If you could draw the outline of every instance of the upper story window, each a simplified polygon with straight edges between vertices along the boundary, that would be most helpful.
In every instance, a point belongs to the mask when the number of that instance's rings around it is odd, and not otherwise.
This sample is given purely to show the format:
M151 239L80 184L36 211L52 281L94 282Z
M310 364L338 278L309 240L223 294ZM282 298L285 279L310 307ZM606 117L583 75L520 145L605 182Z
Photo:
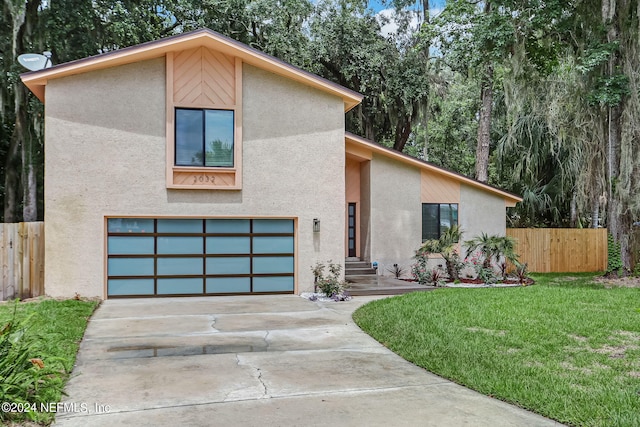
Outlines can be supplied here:
M454 203L441 204L427 203L422 203L422 240L423 242L430 239L439 239L442 234L451 227L458 224L458 204Z
M176 108L175 113L175 166L223 167L234 167L234 110L196 109Z

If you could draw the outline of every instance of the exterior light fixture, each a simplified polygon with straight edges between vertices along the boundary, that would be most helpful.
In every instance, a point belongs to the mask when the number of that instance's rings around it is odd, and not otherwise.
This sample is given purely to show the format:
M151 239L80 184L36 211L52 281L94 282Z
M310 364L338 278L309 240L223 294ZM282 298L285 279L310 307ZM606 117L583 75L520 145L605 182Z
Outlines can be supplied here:
M320 232L320 221L318 218L314 218L313 221L313 232Z

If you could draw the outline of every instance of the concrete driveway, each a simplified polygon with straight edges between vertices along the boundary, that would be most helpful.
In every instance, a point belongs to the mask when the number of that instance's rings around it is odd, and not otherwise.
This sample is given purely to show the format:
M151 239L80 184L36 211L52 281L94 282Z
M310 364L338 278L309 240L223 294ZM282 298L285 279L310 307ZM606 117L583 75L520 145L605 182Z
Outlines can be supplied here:
M57 426L110 426L122 424L140 426L363 426L549 426L558 424L500 401L486 397L434 375L402 359L362 332L351 320L353 310L364 303L380 297L355 297L352 301L337 303L314 303L295 296L222 297L109 300L104 302L92 317L81 345L76 366L66 389L68 395L60 406L56 419Z

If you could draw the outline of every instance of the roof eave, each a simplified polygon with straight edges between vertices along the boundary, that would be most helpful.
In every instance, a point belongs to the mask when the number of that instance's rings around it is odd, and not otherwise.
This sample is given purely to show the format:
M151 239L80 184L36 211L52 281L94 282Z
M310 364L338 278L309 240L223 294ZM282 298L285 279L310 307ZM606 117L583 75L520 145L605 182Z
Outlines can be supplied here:
M209 47L226 54L239 57L246 63L273 72L343 98L345 112L350 110L362 101L363 95L296 67L246 45L207 29L202 29L187 33L173 36L62 64L42 70L24 73L20 76L24 84L43 102L45 98L45 87L49 80L130 63L161 57L172 51L183 50L201 46Z
M507 207L513 207L517 203L523 200L520 196L511 193L501 189L443 168L392 149L379 145L374 142L358 136L349 132L345 132L345 139L356 144L366 147L377 153L414 165L420 168L440 174L464 183L498 195L504 198Z

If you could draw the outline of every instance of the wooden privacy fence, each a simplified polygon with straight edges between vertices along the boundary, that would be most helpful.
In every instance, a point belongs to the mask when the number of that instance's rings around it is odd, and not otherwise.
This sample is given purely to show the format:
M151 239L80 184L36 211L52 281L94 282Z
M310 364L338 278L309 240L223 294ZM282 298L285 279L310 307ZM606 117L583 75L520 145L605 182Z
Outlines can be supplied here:
M29 223L0 223L0 265L2 269L0 280L0 301L18 298L26 298L44 295L44 222L31 222Z
M512 228L506 230L506 235L517 240L516 253L520 255L519 260L528 264L529 271L542 273L549 272L593 272L607 270L607 229L553 229L549 228L533 229L520 229Z

